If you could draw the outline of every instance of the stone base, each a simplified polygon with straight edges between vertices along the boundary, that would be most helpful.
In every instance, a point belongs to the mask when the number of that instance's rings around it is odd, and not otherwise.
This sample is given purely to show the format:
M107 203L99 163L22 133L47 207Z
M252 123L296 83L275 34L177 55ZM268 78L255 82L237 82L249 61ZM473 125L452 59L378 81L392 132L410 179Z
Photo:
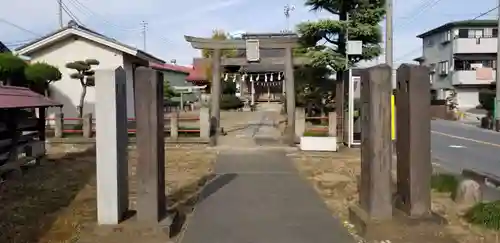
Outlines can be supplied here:
M150 223L138 222L136 217L133 215L118 225L96 225L91 229L91 233L81 234L84 236L77 242L84 243L107 242L113 243L126 242L140 242L146 240L146 239L155 242L168 242L175 234L175 225L179 215L175 212L171 213L158 223Z
M349 208L349 220L354 226L359 235L368 240L387 240L388 235L401 234L405 236L411 235L413 233L417 234L424 232L427 234L424 238L428 235L432 236L434 231L439 232L443 225L447 224L446 220L438 215L430 213L428 216L416 218L407 217L403 212L393 208L393 218L385 220L378 220L370 218L366 211L362 209L359 205L354 205Z

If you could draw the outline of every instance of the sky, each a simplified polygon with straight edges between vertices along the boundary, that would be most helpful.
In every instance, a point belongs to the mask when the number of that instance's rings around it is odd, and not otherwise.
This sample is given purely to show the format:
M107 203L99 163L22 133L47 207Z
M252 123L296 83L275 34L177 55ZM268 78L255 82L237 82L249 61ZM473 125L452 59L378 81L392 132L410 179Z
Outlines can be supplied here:
M194 49L184 39L184 35L209 37L214 29L220 29L229 32L275 32L294 27L301 22L336 17L327 13L310 11L304 4L305 0L184 0L180 1L158 0L125 1L121 0L63 0L63 3L79 22L93 30L140 49L144 48L144 38L142 34L142 22L146 22L146 51L168 62L173 60L182 65L192 65L192 58L200 56L200 51ZM415 37L419 34L450 21L471 19L496 6L498 0L477 0L472 5L470 0L394 0L394 62L407 62L421 55L421 40ZM0 0L0 25L0 41L13 49L25 42L57 30L59 25L57 0L26 0L16 1ZM284 5L294 6L288 22L284 15ZM498 11L494 11L483 18L496 18ZM64 13L64 25L71 19L68 14ZM369 63L377 63L377 59ZM379 61L384 62L382 56Z

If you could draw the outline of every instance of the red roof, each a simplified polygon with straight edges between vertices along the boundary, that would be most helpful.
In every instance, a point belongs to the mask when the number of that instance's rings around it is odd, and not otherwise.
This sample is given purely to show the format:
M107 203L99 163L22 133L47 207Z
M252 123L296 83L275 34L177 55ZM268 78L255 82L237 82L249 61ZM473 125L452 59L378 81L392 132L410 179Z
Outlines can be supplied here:
M189 67L177 65L171 64L166 64L150 63L150 67L153 68L162 70L166 70L171 71L180 72L184 73L189 74L193 69Z
M195 82L204 81L208 81L207 77L206 76L206 68L209 63L203 59L199 58L195 58L193 61L193 68L186 79L188 81Z
M12 86L0 86L0 108L31 108L42 107L59 106L63 106L58 102L54 101L42 95L32 91L28 88Z

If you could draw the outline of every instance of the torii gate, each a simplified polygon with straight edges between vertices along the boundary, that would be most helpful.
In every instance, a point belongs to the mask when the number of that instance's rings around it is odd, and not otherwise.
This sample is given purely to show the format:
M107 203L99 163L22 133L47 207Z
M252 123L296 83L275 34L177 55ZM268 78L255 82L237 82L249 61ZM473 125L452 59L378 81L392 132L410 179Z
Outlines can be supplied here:
M218 136L220 132L220 107L221 85L221 64L226 65L244 65L249 63L278 64L285 64L285 89L287 117L287 126L286 135L287 143L294 147L295 143L295 96L294 65L304 64L307 60L304 58L293 58L293 48L298 47L298 36L294 34L282 34L278 36L267 35L269 38L247 39L215 40L207 38L201 38L190 36L185 36L186 41L190 42L193 48L203 50L213 50L212 61L211 115L210 113L211 131L211 144L216 145ZM265 49L284 49L286 56L260 59L260 48ZM246 58L221 58L221 50L233 50L236 49L246 49Z

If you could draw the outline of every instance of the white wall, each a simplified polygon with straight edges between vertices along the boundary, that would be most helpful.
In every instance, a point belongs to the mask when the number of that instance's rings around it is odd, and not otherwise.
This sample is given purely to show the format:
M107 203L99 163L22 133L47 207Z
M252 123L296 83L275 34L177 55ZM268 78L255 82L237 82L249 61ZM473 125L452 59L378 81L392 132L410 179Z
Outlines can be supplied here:
M457 98L458 107L462 109L467 109L474 108L479 105L478 96L479 90L475 88L456 88L456 94L457 92L456 100Z
M101 63L94 69L114 69L122 65L127 72L128 90L127 100L128 110L128 117L133 119L134 115L132 80L132 65L127 60L122 52L113 49L82 38L71 37L54 45L31 54L32 62L45 62L58 67L62 74L62 79L51 85L52 94L52 98L62 103L65 117L77 117L77 109L82 89L78 81L70 78L71 70L65 67L66 63L78 60L95 59ZM94 87L88 87L84 108L84 113L94 113L95 95ZM48 116L53 116L59 110L50 109Z

